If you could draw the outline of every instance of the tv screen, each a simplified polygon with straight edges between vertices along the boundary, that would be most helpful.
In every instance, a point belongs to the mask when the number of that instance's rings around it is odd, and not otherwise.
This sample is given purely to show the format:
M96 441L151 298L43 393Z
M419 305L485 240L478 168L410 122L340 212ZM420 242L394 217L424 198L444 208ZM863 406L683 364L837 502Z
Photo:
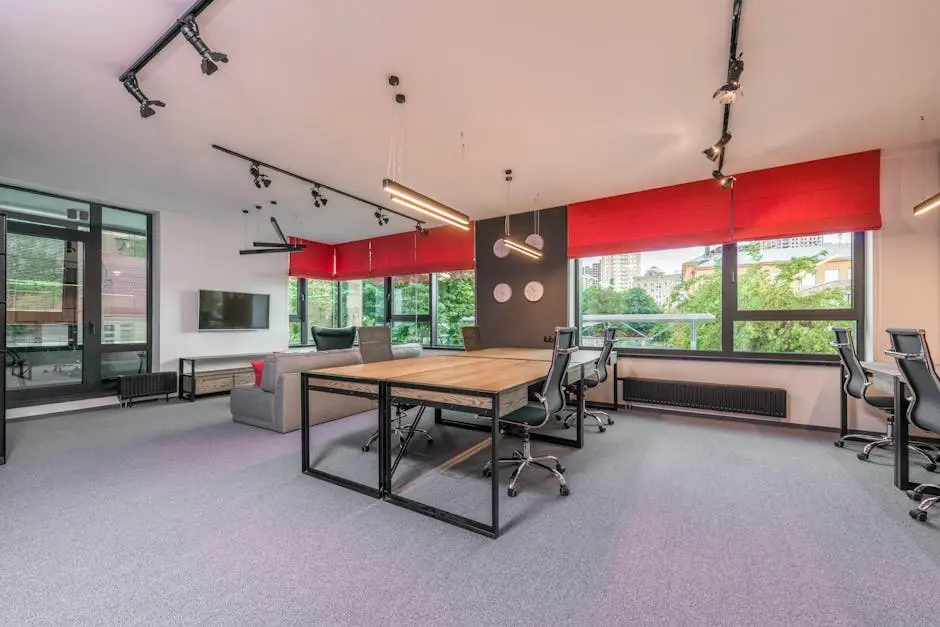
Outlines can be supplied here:
M269 328L269 295L205 290L199 290L199 330L256 330Z

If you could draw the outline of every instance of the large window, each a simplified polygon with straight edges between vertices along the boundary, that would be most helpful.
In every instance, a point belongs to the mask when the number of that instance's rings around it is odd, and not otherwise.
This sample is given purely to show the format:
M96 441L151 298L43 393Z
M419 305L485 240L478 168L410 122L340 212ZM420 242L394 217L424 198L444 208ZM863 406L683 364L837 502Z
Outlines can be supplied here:
M468 270L433 274L433 287L435 295L435 326L437 345L461 347L463 344L461 327L475 325L475 274L473 270Z
M317 281L291 278L289 285L290 344L296 346L310 344L309 327L315 324L326 326L368 326L387 325L391 326L393 343L419 343L425 346L462 347L461 327L475 324L475 303L474 270L429 274L420 274L347 281Z
M149 215L0 185L0 202L7 217L7 289L5 378L11 406L29 405L69 398L81 398L113 393L118 375L149 372L151 347L150 256L151 219Z
M583 346L599 346L604 327L612 325L619 329L617 346L622 352L636 349L651 352L685 350L729 356L809 356L832 355L830 327L835 324L852 326L861 323L864 282L859 279L858 270L863 267L863 234L844 233L627 254L579 260L580 326Z
M312 326L337 327L338 309L338 289L337 282L328 280L306 279L290 277L288 287L289 341L290 346L299 346L311 344L310 330Z

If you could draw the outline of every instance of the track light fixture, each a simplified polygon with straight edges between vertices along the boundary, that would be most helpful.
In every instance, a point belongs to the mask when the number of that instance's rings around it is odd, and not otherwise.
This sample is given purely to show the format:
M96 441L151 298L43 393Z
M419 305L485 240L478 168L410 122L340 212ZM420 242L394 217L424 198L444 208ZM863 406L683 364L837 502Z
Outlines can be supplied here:
M704 150L703 153L709 160L714 162L717 161L722 154L725 147L732 138L730 133L725 132L719 141Z
M320 185L316 183L311 190L311 194L314 200L314 206L317 208L324 207L328 204L328 200L320 190Z
M380 210L376 210L374 213L374 216L377 220L377 222L380 227L388 224L389 220L389 216ZM416 225L420 230L420 224Z
M198 25L196 24L195 19L191 14L180 20L180 32L188 43L189 42L202 58L201 67L204 74L208 76L214 74L218 69L218 65L214 62L228 63L228 58L226 54L219 52L212 52L200 36Z
M267 188L271 185L271 179L265 174L260 171L260 165L257 163L252 163L249 170L250 173L253 178L253 183L255 187L261 189L262 187Z
M135 72L131 72L126 76L122 82L125 88L137 101L140 105L140 116L145 119L155 114L155 110L153 107L165 108L165 103L158 100L151 100L144 94L139 86Z
M420 235L424 237L428 236L429 234L429 230L418 223L415 228L416 232Z
M727 189L733 187L734 182L736 181L736 177L729 175L725 175L719 170L715 170L712 174L713 177L723 189Z
M727 82L723 85L713 94L713 98L717 98L720 103L725 104L733 104L737 99L741 90L740 78L744 69L744 65L742 57L743 52L736 57L732 57L729 64Z

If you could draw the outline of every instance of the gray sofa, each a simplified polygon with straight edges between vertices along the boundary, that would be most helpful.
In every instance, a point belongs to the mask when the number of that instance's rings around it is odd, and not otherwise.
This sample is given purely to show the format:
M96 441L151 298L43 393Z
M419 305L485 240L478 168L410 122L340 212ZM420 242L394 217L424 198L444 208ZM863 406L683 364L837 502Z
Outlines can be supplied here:
M359 348L322 351L277 353L265 357L261 386L237 386L232 390L230 398L230 410L234 421L283 433L300 429L300 372L313 369L326 368L362 363ZM312 425L361 413L377 408L377 402L364 398L310 391L310 421ZM423 353L419 344L404 344L392 347L395 359L418 357Z

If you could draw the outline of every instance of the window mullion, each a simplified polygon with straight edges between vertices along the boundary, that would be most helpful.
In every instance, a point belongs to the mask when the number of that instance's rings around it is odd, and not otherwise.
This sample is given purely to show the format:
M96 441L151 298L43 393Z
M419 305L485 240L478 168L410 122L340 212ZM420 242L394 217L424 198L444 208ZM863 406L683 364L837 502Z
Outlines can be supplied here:
M738 312L737 286L738 282L737 269L737 245L733 243L722 245L722 278L721 301L722 322L721 339L721 354L731 356L734 352L734 325Z

